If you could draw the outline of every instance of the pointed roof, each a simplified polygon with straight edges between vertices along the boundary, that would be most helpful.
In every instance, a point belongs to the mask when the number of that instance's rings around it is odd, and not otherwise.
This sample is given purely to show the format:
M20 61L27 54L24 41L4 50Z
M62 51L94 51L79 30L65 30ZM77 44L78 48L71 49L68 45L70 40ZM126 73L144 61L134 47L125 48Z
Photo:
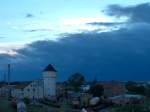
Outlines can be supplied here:
M51 64L49 64L43 71L43 72L48 71L57 72Z

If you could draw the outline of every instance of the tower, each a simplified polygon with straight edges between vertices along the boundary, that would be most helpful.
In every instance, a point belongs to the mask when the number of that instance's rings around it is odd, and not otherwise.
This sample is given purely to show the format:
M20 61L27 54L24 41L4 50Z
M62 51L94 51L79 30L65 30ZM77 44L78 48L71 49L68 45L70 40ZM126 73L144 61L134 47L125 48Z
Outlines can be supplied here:
M49 64L43 71L43 81L44 85L43 83L44 88L43 86L44 90L43 93L44 91L44 96L46 97L51 96L55 96L56 94L56 72L57 72L51 64Z

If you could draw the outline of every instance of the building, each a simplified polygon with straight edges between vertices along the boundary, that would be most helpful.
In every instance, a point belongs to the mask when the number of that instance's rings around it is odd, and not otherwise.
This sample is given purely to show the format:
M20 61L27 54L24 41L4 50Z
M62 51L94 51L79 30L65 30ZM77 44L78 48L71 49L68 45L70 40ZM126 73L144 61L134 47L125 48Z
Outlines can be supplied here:
M8 92L9 94L8 89L8 85L1 85L0 88L0 95L1 97L8 96Z
M20 85L16 85L14 90L12 91L11 92L12 97L19 98L20 99L25 98L34 99L38 99L43 98L43 87L42 80L37 80L35 81L29 82L18 84Z
M127 94L121 94L123 95L113 96L115 97L110 97L109 99L112 103L120 105L129 104L140 104L144 103L145 99L145 97L141 95L137 95Z
M110 97L123 94L126 93L125 83L124 82L116 81L108 81L104 82L101 82L102 85L104 89L104 94L106 97Z
M44 96L55 96L56 94L56 72L57 72L53 67L53 66L49 64L44 70L43 73L43 81L44 87L43 85L44 92Z
M15 85L11 85L3 84L4 85L0 85L0 96L4 97L7 96L11 96L11 91L14 90Z
M90 90L90 85L88 84L85 84L81 85L80 89L84 92L86 92Z
M11 92L12 97L23 99L21 98L39 99L40 99L44 97L49 97L56 96L56 71L52 65L50 63L43 71L42 75L42 79L29 82L22 83L15 86L13 90Z

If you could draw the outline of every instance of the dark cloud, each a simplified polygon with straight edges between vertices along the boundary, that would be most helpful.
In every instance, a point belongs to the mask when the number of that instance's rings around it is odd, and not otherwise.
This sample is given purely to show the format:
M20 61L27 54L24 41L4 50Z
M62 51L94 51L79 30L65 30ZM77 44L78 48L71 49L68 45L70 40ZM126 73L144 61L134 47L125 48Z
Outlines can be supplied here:
M32 29L30 30L25 30L25 32L32 32L30 33L37 32L49 32L53 30L49 29Z
M102 26L103 28L103 26L107 28L108 29L104 29L106 30L110 30L108 31L119 29L119 28L124 26L125 24L126 26L126 22L90 22L92 23L87 23L87 25L89 25L101 27ZM94 31L104 31L103 29L99 28L98 30L98 28Z
M144 23L149 21L147 16L147 12L143 12L144 10L148 10L149 5L145 4L131 7L127 7L113 6L109 7L110 11L108 11L111 15L118 16L129 16L130 20L134 21L133 23L129 22L126 23L126 27L123 27L117 30L111 30L113 31L99 33L95 31L93 32L86 32L74 34L68 34L62 35L62 38L58 41L51 41L49 40L33 42L34 43L29 44L24 48L17 50L18 55L15 57L5 56L0 55L0 60L7 62L7 61L11 61L13 70L12 71L12 78L16 80L20 80L35 79L41 77L41 72L46 65L50 63L54 65L58 72L58 80L62 80L66 79L71 74L75 72L80 72L84 74L88 80L93 79L96 75L102 80L149 80L150 78L149 73L150 75L150 43L150 24ZM105 25L113 25L113 23L105 23ZM146 14L140 14L141 11ZM136 20L135 17L140 17ZM140 11L137 7L142 9ZM148 7L145 9L142 7Z
M150 50L149 52L150 46L150 37L149 39L150 33L150 27L148 28L121 29L116 31L110 32L98 33L92 32L75 34L71 34L65 35L65 37L58 41L38 41L31 44L24 48L17 51L19 55L16 58L18 61L14 66L14 77L18 79L32 79L37 78L41 76L41 72L44 66L45 66L49 63L51 63L55 66L58 71L58 80L63 80L67 78L71 74L75 72L80 72L84 74L89 79L93 79L96 74L100 79L107 80L114 80L112 79L121 80L145 80L150 79L149 75L150 73L149 67L150 65ZM15 63L15 58L14 60Z
M25 17L27 18L31 18L35 17L33 14L29 13L27 13Z
M107 14L111 16L121 17L126 16L124 17L129 17L129 21L134 22L146 22L150 23L150 13L149 15L150 9L150 3L143 3L145 4L141 4L134 6L127 6L125 7L117 5L110 5L106 11Z
M112 26L121 25L125 23L123 22L90 22L92 23L86 23L89 25L104 26Z
M122 22L96 22L88 23L88 25L101 26L105 26L113 29L114 28L124 28L122 27L130 28L143 26L144 27L148 27L150 23L150 14L149 16L150 8L150 3L143 3L145 4L141 4L133 6L121 6L116 4L108 6L108 7L104 12L110 16L113 16L117 18L115 19L120 19L120 17L125 17L129 18L126 20L126 19Z

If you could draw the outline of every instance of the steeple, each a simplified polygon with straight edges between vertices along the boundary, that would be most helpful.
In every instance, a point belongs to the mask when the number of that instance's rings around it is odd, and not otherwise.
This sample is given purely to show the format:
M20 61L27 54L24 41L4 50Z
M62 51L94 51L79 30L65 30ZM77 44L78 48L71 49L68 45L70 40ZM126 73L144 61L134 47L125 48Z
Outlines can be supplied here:
M44 72L49 71L53 72L57 72L54 67L50 64L42 71Z

